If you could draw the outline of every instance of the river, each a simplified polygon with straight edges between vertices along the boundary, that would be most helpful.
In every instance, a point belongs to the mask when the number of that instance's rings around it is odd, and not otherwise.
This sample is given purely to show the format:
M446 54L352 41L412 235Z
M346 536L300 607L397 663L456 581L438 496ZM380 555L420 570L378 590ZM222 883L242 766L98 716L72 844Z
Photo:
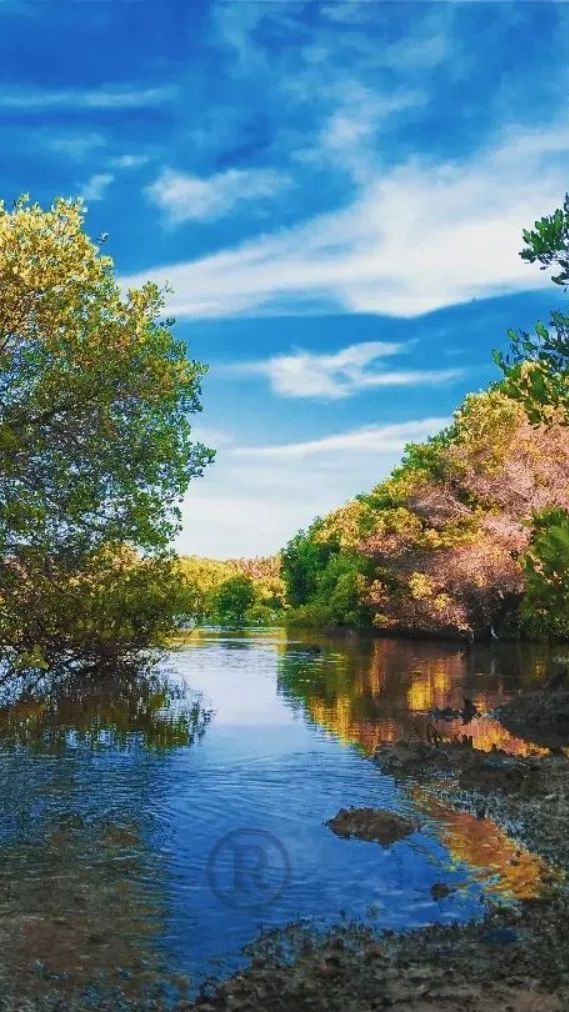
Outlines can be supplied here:
M458 644L388 639L310 639L275 630L236 633L201 631L170 653L158 672L132 681L59 683L0 709L0 983L20 1000L54 991L91 995L100 987L119 987L132 996L168 979L171 994L193 990L205 978L227 974L243 961L242 948L264 927L278 927L297 919L318 929L339 917L356 918L381 928L404 929L439 921L458 922L480 915L485 896L510 900L539 895L544 865L488 821L447 809L419 788L406 793L369 761L376 745L423 732L433 707L459 706L466 695L484 712L544 675L549 663L547 649L524 644L463 649ZM325 824L343 806L375 806L413 815L420 830L391 847L336 837ZM494 744L522 754L529 744L508 735L490 715L465 726L458 720L444 723L445 734L472 736L474 744L488 750ZM445 899L434 899L431 889L438 882L454 888Z

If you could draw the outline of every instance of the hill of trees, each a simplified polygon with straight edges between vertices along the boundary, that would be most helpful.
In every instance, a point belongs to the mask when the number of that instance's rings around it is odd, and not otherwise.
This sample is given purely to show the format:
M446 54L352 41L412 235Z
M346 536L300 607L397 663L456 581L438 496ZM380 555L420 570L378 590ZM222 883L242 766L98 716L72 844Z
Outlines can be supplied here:
M409 446L401 464L387 480L297 535L283 552L283 570L293 608L289 621L309 625L369 627L387 631L469 635L480 634L515 635L548 632L563 633L558 615L549 617L537 607L537 582L548 536L563 540L569 510L569 427L559 422L531 426L523 406L499 387L466 398L449 429L424 444ZM524 606L530 568L534 587L531 610Z

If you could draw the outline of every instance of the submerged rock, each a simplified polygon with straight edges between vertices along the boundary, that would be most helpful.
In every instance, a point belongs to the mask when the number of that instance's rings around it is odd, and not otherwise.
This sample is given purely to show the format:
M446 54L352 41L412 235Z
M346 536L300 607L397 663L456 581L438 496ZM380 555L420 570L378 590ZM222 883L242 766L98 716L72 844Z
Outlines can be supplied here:
M376 842L385 848L413 833L418 828L416 822L390 811L370 808L354 808L350 809L341 809L333 819L327 821L326 825L337 835L344 838L356 838L372 842Z
M453 888L445 883L437 882L432 885L430 891L431 895L434 900L440 900L445 898L455 891Z

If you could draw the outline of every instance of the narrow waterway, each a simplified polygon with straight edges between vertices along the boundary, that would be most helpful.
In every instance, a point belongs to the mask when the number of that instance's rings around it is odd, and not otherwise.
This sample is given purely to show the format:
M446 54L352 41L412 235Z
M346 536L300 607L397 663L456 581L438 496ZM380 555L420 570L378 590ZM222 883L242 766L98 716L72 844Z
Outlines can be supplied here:
M421 732L433 707L460 706L466 695L483 713L542 676L548 665L547 650L526 645L462 648L455 644L393 640L304 640L278 630L264 633L198 633L170 654L160 672L129 683L58 685L0 710L0 981L21 999L58 990L94 995L99 987L119 987L133 997L170 975L173 993L213 975L225 975L242 961L241 949L264 927L279 926L298 919L317 927L343 916L396 930L439 921L454 922L479 916L485 895L513 899L539 895L544 865L489 822L448 810L419 789L406 794L368 760L378 744ZM419 831L390 847L337 837L324 825L341 807L374 806L411 814L419 821ZM477 747L526 752L529 745L508 735L491 716L463 725L460 720L445 722L446 735L469 734ZM430 891L437 882L456 887L448 897L436 900Z

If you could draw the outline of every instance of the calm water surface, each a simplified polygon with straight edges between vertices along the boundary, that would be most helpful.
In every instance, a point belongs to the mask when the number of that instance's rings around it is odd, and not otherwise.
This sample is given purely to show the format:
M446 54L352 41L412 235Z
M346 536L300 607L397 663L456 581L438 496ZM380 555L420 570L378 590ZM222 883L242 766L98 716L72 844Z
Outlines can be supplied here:
M264 926L280 926L298 918L320 927L343 915L394 929L479 916L484 895L518 898L540 894L544 866L487 821L448 810L418 785L406 793L368 760L377 745L421 730L432 707L459 706L466 694L485 712L543 675L549 663L545 649L528 646L477 647L465 654L456 644L357 639L322 641L321 652L311 652L310 643L278 631L260 634L199 633L169 657L162 673L133 683L52 687L49 693L20 701L0 710L0 977L21 996L57 987L77 991L97 981L119 985L132 993L165 972L188 979L190 988L209 975L227 973L242 961L241 949ZM323 824L342 807L366 805L391 809L417 817L421 829L390 848L337 837ZM511 737L489 716L464 727L457 721L445 725L446 733L472 735L475 744L488 750L495 744L523 754L529 745ZM432 900L431 886L442 881L456 888L445 900Z

